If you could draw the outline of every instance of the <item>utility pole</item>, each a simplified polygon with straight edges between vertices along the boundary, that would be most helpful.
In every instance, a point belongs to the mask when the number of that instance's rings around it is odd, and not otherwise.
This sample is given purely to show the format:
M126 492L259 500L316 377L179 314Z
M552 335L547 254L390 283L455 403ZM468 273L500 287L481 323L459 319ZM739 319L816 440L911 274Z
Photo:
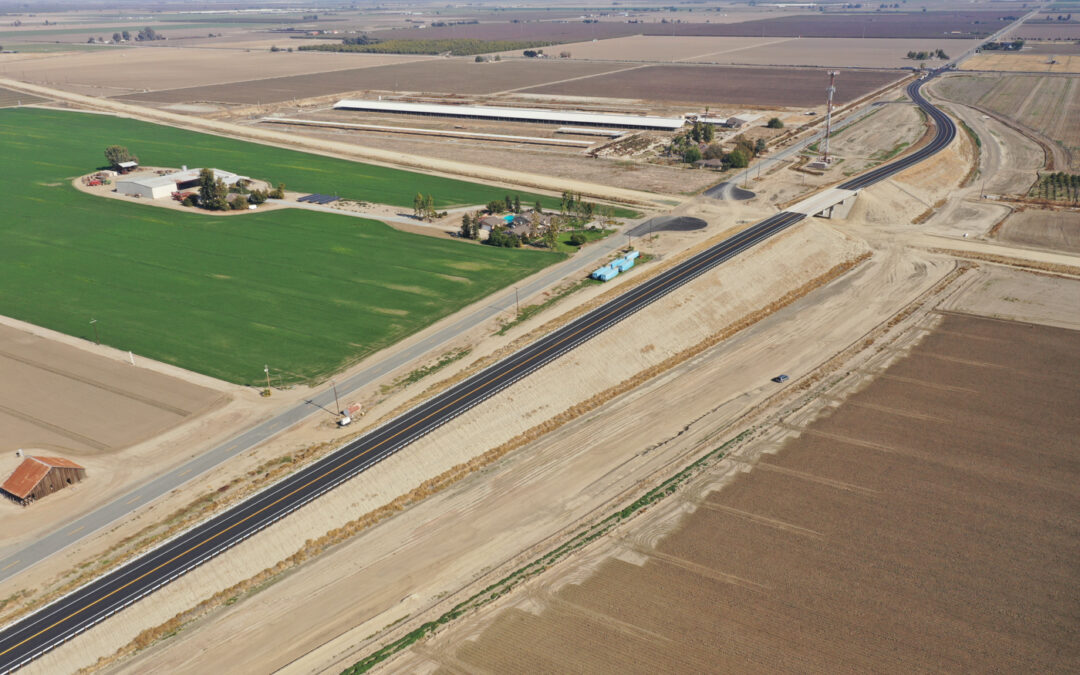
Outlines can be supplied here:
M268 365L264 365L264 371L266 375L266 382L267 382L264 396L271 396L271 391L270 378Z
M826 165L830 162L829 153L829 142L831 131L831 117L833 98L836 90L835 85L835 77L840 73L837 71L829 71L830 82L827 91L827 102L826 123L825 136L823 144L823 161Z
M519 294L518 287L514 286L515 294L515 298L516 316L520 318L520 309Z
M332 380L331 382L335 399L336 409L339 415L343 413L343 409L341 408L336 387L336 383Z
M89 323L93 327L94 331L95 344L100 344L97 326L96 327L97 320L96 318L92 318Z

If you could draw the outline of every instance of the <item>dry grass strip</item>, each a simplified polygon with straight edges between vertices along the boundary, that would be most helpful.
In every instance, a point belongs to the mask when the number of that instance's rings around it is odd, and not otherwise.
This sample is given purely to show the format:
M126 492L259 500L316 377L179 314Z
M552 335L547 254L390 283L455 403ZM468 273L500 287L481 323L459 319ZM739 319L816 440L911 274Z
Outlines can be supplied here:
M230 604L244 594L255 592L278 576L321 554L331 547L346 541L366 529L445 489L463 478L497 461L509 453L578 418L655 377L696 356L850 271L872 256L869 251L836 265L824 273L766 306L747 315L700 342L535 426L514 438L421 484L416 488L385 505L305 543L303 547L287 558L251 577L217 593L159 625L145 630L129 643L112 654L100 658L95 664L78 672L86 674L92 673L150 646L159 640L173 635L185 626L223 605Z

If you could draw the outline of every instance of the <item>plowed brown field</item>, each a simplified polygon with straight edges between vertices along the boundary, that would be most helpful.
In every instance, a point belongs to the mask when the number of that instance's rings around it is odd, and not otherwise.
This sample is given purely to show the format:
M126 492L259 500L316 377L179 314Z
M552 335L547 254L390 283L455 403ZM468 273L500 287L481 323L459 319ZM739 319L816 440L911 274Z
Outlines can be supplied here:
M725 67L720 66L660 65L624 71L526 89L526 93L644 99L658 101L737 104L768 106L811 106L821 104L828 79L825 69L755 68ZM835 100L839 103L847 103L902 77L903 73L897 71L853 70L843 72L843 87L838 87Z
M244 104L271 103L365 90L481 94L560 81L565 79L599 74L626 67L621 64L607 64L561 61L506 61L480 64L461 59L447 60L428 60L377 67L352 69L304 75L255 80L217 85L164 90L117 97L123 100L177 103L204 101Z
M1080 213L1051 211L1031 210L1014 214L1007 219L997 236L1000 240L1022 245L1080 254Z
M874 672L981 671L1074 672L1080 667L1075 618L1080 610L1080 464L1075 439L1080 436L1079 331L947 314L937 330L843 406L706 500L653 550L639 544L643 565L610 559L584 581L534 599L540 613L511 609L498 614L479 635L448 636L425 652L436 661L445 652L454 666L498 672Z

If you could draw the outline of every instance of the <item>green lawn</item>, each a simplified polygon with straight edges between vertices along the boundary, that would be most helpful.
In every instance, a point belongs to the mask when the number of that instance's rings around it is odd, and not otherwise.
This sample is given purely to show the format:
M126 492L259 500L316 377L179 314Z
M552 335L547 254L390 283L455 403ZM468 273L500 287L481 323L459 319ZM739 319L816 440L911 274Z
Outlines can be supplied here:
M585 235L586 244L603 239L613 233L614 229L582 230L569 230L560 232L556 245L556 251L572 253L578 250L580 247L570 243L571 236L576 233Z
M350 197L388 201L387 194L409 196L419 188L447 201L481 202L494 192L482 186L312 156L104 116L25 109L0 110L0 194L0 313L76 336L93 338L92 317L105 344L234 382L258 383L265 363L286 382L322 377L562 258L553 253L495 248L407 234L370 220L290 209L222 217L180 212L86 195L70 187L70 179L102 164L105 144L127 144L147 163L166 165L211 165L256 176L269 175L299 187L327 193L326 182L352 187Z

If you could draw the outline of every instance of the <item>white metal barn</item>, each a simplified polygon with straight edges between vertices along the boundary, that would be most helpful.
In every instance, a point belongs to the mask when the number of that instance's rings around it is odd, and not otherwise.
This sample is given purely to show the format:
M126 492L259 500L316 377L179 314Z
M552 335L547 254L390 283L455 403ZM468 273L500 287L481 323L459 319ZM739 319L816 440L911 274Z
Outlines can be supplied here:
M116 183L116 189L118 193L152 199L167 198L177 189L177 182L174 176L148 176L148 177L119 179Z
M167 198L174 192L198 187L201 168L187 169L185 166L184 170L164 175L148 175L131 177L119 179L116 184L116 191L121 194L154 199ZM217 169L211 169L215 177L222 180L227 186L231 186L239 182L251 180L248 177Z

